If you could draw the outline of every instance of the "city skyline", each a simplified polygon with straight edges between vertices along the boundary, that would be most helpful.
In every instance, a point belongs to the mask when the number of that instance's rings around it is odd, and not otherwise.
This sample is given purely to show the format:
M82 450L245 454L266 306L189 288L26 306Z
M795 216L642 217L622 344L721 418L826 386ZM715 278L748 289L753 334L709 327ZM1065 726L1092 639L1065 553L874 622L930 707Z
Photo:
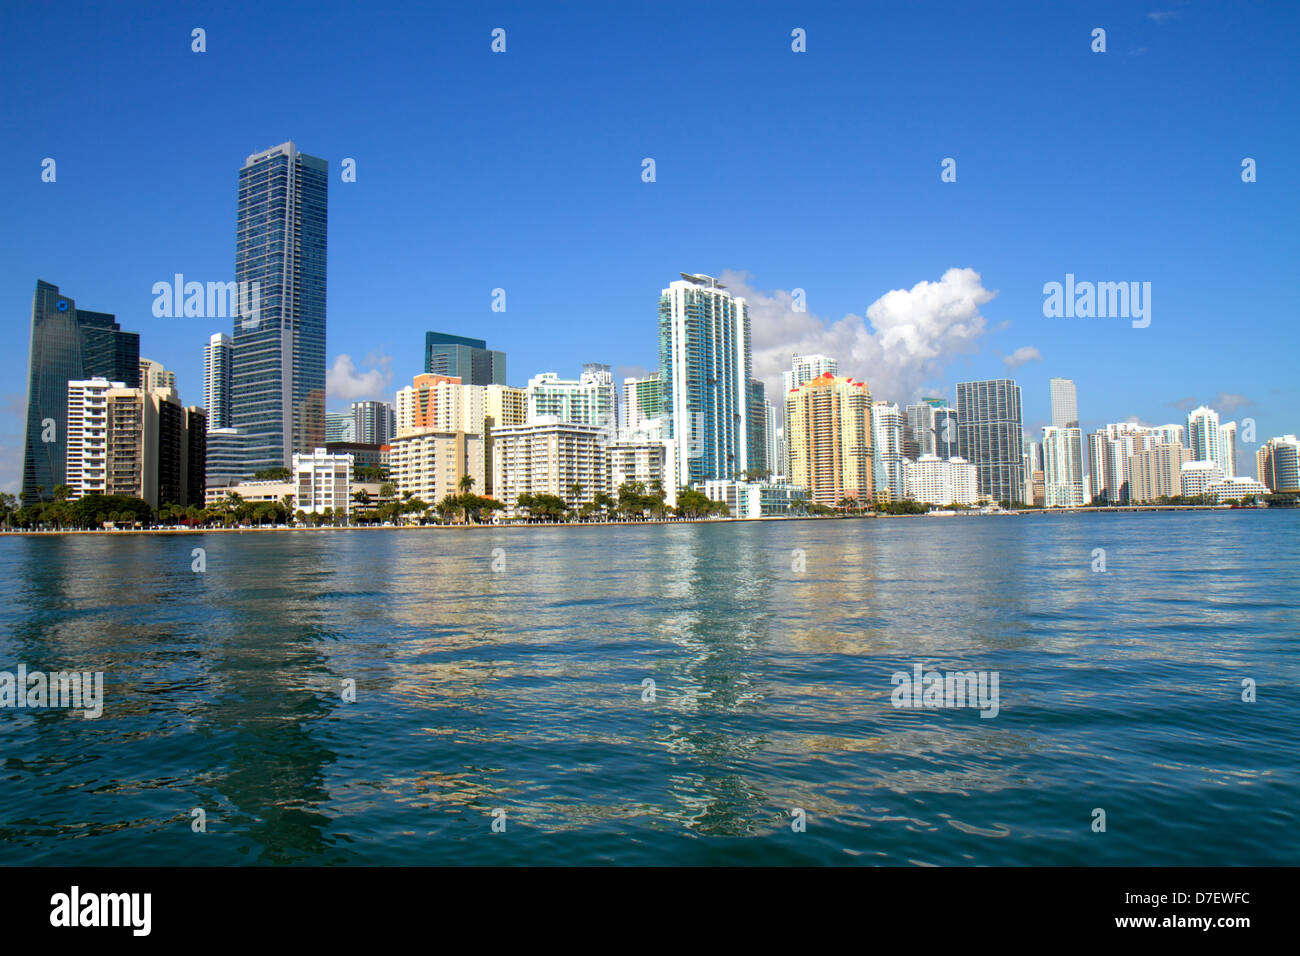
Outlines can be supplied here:
M609 362L617 382L655 370L657 343L646 323L649 294L682 268L713 274L748 301L754 325L754 371L772 401L790 354L837 353L841 370L902 407L919 394L951 394L955 382L1013 376L1025 390L1024 426L1033 434L1050 420L1046 379L1067 376L1087 395L1081 429L1129 419L1160 424L1206 403L1226 418L1254 417L1262 436L1295 432L1296 384L1261 358L1271 341L1290 335L1283 275L1294 254L1294 190L1279 172L1297 137L1272 89L1224 98L1243 83L1228 67L1243 50L1263 69L1282 67L1294 8L1271 7L1230 37L1207 27L1207 12L1189 8L1155 22L1139 11L1109 10L1112 51L1091 54L1086 26L1060 10L974 13L950 6L932 41L943 70L910 65L892 50L872 64L856 53L872 32L930 27L930 17L911 10L800 14L809 52L795 55L770 18L728 18L725 6L691 15L726 37L711 65L669 54L687 85L723 81L721 92L752 88L771 109L717 117L721 128L768 146L726 154L692 150L687 130L642 121L671 113L673 93L615 68L601 92L552 74L533 92L533 104L575 97L598 111L616 100L633 107L598 139L574 116L508 110L512 139L500 143L501 92L516 88L521 67L595 46L634 63L643 31L661 31L672 16L607 11L579 29L525 9L508 10L509 53L492 55L485 21L467 12L418 12L393 57L416 57L416 35L446 34L447 57L429 70L465 77L461 108L433 102L430 126L463 131L461 156L439 157L423 133L402 141L380 135L423 100L346 58L333 96L296 84L300 97L282 102L250 98L252 63L289 83L307 54L274 45L276 29L305 29L322 50L356 39L350 30L266 10L265 30L246 35L235 11L213 13L209 51L199 55L164 7L140 9L138 42L157 45L165 74L139 118L85 107L74 93L91 86L116 96L137 68L103 12L47 12L41 27L101 49L108 67L77 63L5 114L41 148L3 153L5 203L19 221L64 220L79 227L6 240L0 286L8 315L25 315L33 277L65 285L141 334L151 357L175 371L185 400L200 402L201 343L229 323L150 316L150 285L179 271L213 281L230 279L231 173L246 153L290 138L328 160L335 242L330 267L329 410L363 399L385 399L419 370L418 337L431 329L483 339L514 357L514 386L543 370L570 374L583 361ZM907 84L910 96L871 100L870 128L912 129L911 112L948 102L956 75L989 127L953 115L950 127L910 135L883 152L808 99L847 66ZM1043 285L1069 276L1153 282L1153 323L1143 330L1113 320L1043 318ZM178 128L170 149L187 160L154 168L124 146L149 120L203 102L206 122ZM0 486L17 490L25 413L13 388L0 429ZM1059 148L1060 96L1105 115L1095 138ZM1139 135L1147 109L1171 107L1166 146ZM989 64L986 45L1044 50L1016 67ZM6 80L39 71L32 53L18 48L0 67ZM690 213L699 206L736 215L734 227L721 230ZM771 144L762 123L781 121L799 134ZM1029 99L1014 112L1000 105L1012 85ZM847 106L861 97L830 84L832 105ZM1258 182L1241 181L1244 156L1259 160ZM58 161L57 181L41 182L40 159ZM957 159L956 182L941 181L941 159ZM86 131L75 141L50 135L69 125ZM642 181L645 157L656 159L655 182ZM11 381L22 373L23 355L9 355ZM37 14L16 11L16 32ZM494 311L494 290L505 290L504 311ZM1225 246L1223 230L1251 239ZM355 163L355 181L343 179L345 159ZM384 307L375 281L400 308ZM1126 104L1136 83L1147 99ZM811 161L801 141L820 145ZM1176 108L1193 99L1204 113Z

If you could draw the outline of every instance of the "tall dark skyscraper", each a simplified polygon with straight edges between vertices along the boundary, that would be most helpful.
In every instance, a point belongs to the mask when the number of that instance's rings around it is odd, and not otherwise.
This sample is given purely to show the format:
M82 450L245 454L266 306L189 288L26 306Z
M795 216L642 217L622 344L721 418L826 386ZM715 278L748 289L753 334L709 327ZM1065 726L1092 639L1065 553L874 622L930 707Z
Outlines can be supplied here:
M957 403L957 433L959 455L976 467L978 495L990 497L993 502L1024 502L1023 432L1020 388L1012 379L960 383L956 385Z
M100 377L136 388L139 384L139 334L122 331L112 314L77 309L72 298L61 294L58 287L38 279L33 301L29 361L29 388L21 498L26 503L52 499L54 488L66 482L67 382Z
M463 384L477 385L506 384L506 356L504 351L487 350L486 340L465 337L436 332L426 332L424 373L459 377Z
M235 280L257 290L256 317L235 316L232 340L231 379L231 423L236 432L237 457L246 475L265 468L290 466L293 453L308 453L324 445L326 366L326 307L328 163L300 152L291 141L249 156L239 173Z

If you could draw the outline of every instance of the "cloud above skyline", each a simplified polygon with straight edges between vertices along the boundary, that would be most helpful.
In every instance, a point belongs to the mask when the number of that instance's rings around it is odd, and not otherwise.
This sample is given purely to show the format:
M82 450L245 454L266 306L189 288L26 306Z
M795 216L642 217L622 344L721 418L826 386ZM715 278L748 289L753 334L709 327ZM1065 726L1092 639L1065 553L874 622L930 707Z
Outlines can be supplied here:
M332 367L327 372L327 397L347 401L370 399L392 402L393 398L389 393L392 381L391 356L371 354L364 362L369 368L365 371L359 371L351 357L345 353L337 356Z
M725 271L720 278L732 294L746 298L750 312L753 342L753 375L765 384L769 400L781 401L782 372L789 369L794 354L824 354L837 358L840 373L869 383L874 398L903 403L919 398L927 386L933 386L955 358L977 352L990 327L979 309L998 294L983 287L980 274L971 268L949 268L938 281L921 280L909 289L894 289L880 296L860 315L850 313L834 322L810 312L795 312L792 290L760 291L753 286L751 273L732 270Z
M1042 356L1039 350L1032 346L1022 346L1009 355L1003 358L1004 365L1010 370L1018 368L1032 361L1037 362L1042 361Z

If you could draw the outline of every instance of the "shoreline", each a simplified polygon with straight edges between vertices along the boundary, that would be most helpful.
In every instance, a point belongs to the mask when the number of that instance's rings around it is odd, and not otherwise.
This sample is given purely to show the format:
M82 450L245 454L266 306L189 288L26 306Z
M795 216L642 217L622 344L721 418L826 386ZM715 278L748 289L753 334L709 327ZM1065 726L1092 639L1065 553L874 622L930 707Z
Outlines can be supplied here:
M879 514L818 516L810 515L777 515L754 518L704 518L675 520L556 522L512 522L496 524L360 525L305 527L271 526L189 528L179 527L127 529L0 530L0 537L35 537L74 535L165 535L290 532L412 531L609 527L664 526L687 524L723 524L750 522L871 520L888 519L916 519L936 517L992 518L1113 513L1215 511L1268 511L1268 507L1234 508L1228 505L1153 505L1149 506L1124 506L1012 510L984 513L976 511L943 511L904 515Z

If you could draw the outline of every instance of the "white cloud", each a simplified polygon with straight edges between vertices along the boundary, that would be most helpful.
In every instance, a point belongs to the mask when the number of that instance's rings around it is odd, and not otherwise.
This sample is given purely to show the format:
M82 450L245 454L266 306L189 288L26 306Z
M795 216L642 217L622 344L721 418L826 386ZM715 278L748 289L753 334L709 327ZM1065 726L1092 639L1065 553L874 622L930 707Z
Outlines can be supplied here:
M1010 370L1018 368L1032 361L1042 361L1042 356L1037 348L1030 346L1022 346L1009 355L1003 358L1004 365Z
M749 307L753 340L753 376L765 383L769 400L781 401L782 372L790 368L792 354L825 354L837 358L840 373L869 383L873 398L904 402L920 397L925 386L941 376L948 364L959 355L974 353L989 327L978 309L997 294L982 287L980 274L969 268L949 268L937 282L921 281L908 290L896 289L881 296L866 309L865 317L851 313L833 323L810 312L794 312L792 293L784 290L761 292L750 286L751 274L729 270L720 277L731 293L746 298Z
M349 354L341 354L336 357L333 365L327 372L327 397L349 401L366 399L385 400L392 380L391 357L371 354L364 362L369 367L367 371L359 372Z
M1221 414L1230 415L1238 410L1248 407L1253 404L1252 400L1241 394L1233 393L1227 393L1220 391L1211 406Z

